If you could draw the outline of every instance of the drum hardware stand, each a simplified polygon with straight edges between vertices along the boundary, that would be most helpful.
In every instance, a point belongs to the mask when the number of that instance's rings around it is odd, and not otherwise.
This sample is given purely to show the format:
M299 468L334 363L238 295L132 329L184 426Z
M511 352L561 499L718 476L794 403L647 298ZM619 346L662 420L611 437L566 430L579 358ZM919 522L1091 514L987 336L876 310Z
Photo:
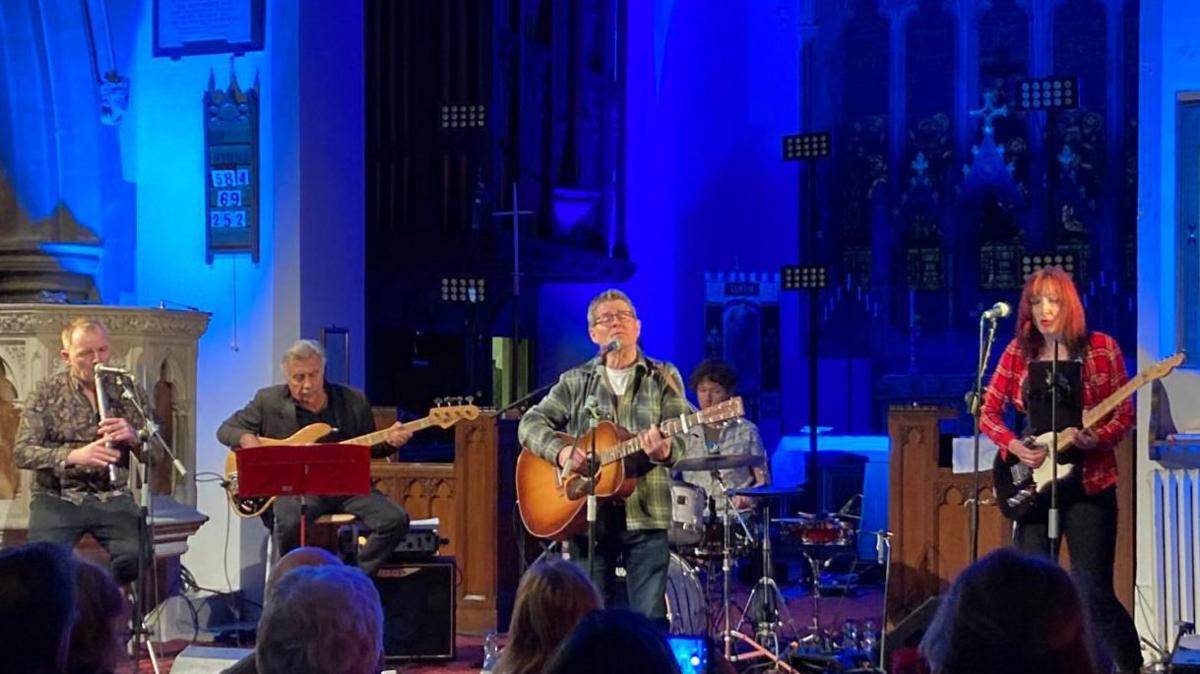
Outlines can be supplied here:
M810 566L812 578L811 605L812 603L811 615L810 634L800 640L801 643L820 643L821 637L821 630L819 617L821 592L820 587L821 560L814 557L808 550L804 550L803 554Z
M780 651L778 630L782 627L781 615L786 618L786 622L795 633L794 625L784 597L773 577L770 537L770 501L763 500L764 511L762 543L763 567L763 575L752 589L737 628L747 621L747 617L755 608L756 598L762 605L760 619L755 622L755 640L765 647L769 644L769 649L776 663L781 664L778 655ZM730 662L738 660L740 656L731 656Z
M731 588L732 562L732 550L730 513L732 512L749 539L749 529L741 515L736 509L732 496L732 490L728 489L718 469L713 469L711 475L715 483L720 485L722 497L725 501L725 507L722 516L723 529L722 552L722 566L723 584L722 588L723 624L722 636L725 658L732 660L732 639L737 633L731 622L731 607L732 603Z
M731 663L759 658L766 658L772 661L777 668L792 674L801 674L779 656L778 640L771 625L767 631L774 642L774 650L769 649L760 642L745 635L731 625L731 596L732 550L730 512L734 516L748 538L751 538L748 526L735 506L732 496L734 491L727 488L718 471L713 469L713 478L722 488L721 492L726 506L722 519L723 523L723 547L722 551L724 627L722 634L725 659ZM735 638L749 645L752 651L734 656L732 649ZM759 588L755 585L737 628L744 622L754 600L754 593ZM773 580L768 576L777 598L782 604L783 599ZM769 526L764 526L764 530L769 551ZM769 555L764 551L764 560L769 560ZM765 561L763 566L768 566L770 561ZM762 636L761 632L756 637Z

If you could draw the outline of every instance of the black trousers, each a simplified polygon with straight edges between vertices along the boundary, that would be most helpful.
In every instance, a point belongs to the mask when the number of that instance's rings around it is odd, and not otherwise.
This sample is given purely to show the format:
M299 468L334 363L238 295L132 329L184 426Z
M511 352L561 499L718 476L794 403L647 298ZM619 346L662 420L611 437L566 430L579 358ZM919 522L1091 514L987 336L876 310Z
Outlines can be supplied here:
M109 554L112 573L117 582L123 585L137 580L138 564L140 511L133 498L127 494L104 501L88 495L80 505L47 494L37 494L32 499L30 507L29 542L51 542L73 547L84 534L90 533ZM143 558L148 570L151 562L151 547L149 539L140 541Z
M665 631L668 627L666 596L670 557L670 551L667 531L660 529L631 531L627 529L625 507L609 503L601 503L598 509L596 529L596 561L592 579L605 599L605 606L611 608L626 607L645 616ZM571 538L571 560L580 565L586 573L589 568L587 538L586 534ZM624 594L620 593L615 571L617 565L623 565L626 573Z
M1070 554L1071 573L1089 611L1096 633L1119 671L1137 671L1142 663L1140 644L1134 622L1113 591L1113 574L1118 512L1115 487L1090 496L1085 494L1079 480L1072 480L1061 485L1059 492L1060 534L1066 538ZM1049 499L1043 495L1022 522L1018 523L1014 535L1014 545L1024 552L1051 558L1048 534ZM1058 549L1052 557L1057 559Z
M367 542L358 555L358 566L369 575L373 575L405 536L409 528L410 518L404 509L378 491L366 495L343 497L307 497L308 525L323 514L346 513L355 515L370 532ZM300 497L279 497L273 503L276 546L281 556L300 546Z

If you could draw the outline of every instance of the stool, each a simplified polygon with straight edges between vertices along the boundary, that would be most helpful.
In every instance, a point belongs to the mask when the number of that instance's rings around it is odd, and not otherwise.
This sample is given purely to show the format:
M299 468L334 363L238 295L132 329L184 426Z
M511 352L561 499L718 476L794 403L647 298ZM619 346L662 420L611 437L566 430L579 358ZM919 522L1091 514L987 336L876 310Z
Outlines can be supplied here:
M333 513L318 517L313 522L306 535L305 545L324 548L336 554L347 565L356 566L359 548L360 524L356 516L349 513ZM267 560L265 565L264 584L270 577L270 572L278 558L279 551L275 550L274 535L267 535Z
M313 533L317 536L310 536L309 545L314 545L328 549L338 555L347 565L356 566L358 559L360 524L356 516L348 513L333 513L318 517L313 523ZM328 536L317 532L328 532L331 528L334 532L331 542Z

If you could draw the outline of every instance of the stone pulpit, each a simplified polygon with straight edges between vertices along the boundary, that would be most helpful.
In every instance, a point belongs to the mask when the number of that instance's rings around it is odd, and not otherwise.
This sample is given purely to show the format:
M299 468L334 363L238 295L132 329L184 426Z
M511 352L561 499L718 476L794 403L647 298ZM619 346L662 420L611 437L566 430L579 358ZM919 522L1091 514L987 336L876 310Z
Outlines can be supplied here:
M27 536L31 473L15 468L12 451L22 405L38 381L66 367L60 355L62 327L73 318L84 316L102 320L109 328L112 349L109 363L129 369L135 379L144 386L154 405L153 415L165 439L190 474L181 479L166 461L156 466L151 477L155 553L161 572L166 572L168 588L176 574L179 555L186 551L187 540L208 518L195 510L196 490L192 476L196 463L196 388L198 340L207 328L209 315L201 312L91 305L31 304L0 304L0 546L20 544Z

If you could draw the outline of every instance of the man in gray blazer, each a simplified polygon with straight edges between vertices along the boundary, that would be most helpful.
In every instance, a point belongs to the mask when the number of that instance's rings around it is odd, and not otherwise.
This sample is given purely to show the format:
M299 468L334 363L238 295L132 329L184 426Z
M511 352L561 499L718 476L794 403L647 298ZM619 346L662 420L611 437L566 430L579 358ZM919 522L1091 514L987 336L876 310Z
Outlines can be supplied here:
M362 391L324 381L325 354L320 344L312 340L298 340L285 353L281 363L288 383L261 388L249 403L222 423L216 435L220 442L232 448L258 446L260 437L282 439L311 424L323 422L335 429L322 442L335 442L371 433L375 430L371 407ZM306 498L309 522L324 514L342 512L354 514L371 533L358 556L358 563L364 572L373 575L407 533L410 518L403 508L378 491L369 494L343 497L320 496ZM300 546L300 505L298 497L279 497L273 502L275 546L281 556ZM411 438L412 433L397 422L389 429L385 441L371 448L372 457L379 458L390 455Z

